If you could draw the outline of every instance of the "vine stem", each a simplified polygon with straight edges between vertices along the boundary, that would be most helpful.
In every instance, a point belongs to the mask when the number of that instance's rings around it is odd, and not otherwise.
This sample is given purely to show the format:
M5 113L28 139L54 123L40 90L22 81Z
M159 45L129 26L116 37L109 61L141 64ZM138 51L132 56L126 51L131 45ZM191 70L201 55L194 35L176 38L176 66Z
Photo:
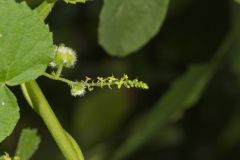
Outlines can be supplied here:
M83 155L78 146L76 148L76 144L75 142L65 131L62 127L54 113L40 88L36 82L37 81L29 81L29 82L22 84L21 83L21 88L26 99L29 104L33 109L33 110L39 114L45 123L51 134L55 140L63 154L67 160L84 160L84 159Z
M83 154L82 153L78 145L74 139L64 130L50 106L42 91L38 85L36 81L30 81L25 83L21 84L21 88L24 95L27 101L34 111L38 113L41 117L45 123L48 129L56 142L64 156L67 160L84 160ZM47 1L47 0L41 3L35 10L38 14L41 19L44 21L49 14L57 1L58 0L51 0ZM61 73L62 68L60 68L58 72L59 76Z

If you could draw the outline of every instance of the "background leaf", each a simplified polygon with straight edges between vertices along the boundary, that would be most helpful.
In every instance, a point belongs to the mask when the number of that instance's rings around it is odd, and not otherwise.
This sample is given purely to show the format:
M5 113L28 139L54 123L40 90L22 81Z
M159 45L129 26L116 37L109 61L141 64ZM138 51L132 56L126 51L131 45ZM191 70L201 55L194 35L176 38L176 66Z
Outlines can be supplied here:
M219 137L220 148L221 146L225 149L231 149L238 145L240 141L240 131L239 124L240 120L239 101L236 106L236 108L231 115L231 116L228 121L225 125L223 130ZM230 68L234 75L235 75L238 86L236 89L239 90L240 78L240 33L239 29L240 23L239 19L240 13L240 6L234 3L232 6L232 24L236 29L235 40L229 52L230 52ZM240 2L239 0L236 0L236 2Z
M5 83L9 85L17 85L26 81L36 79L38 76L42 75L51 60L53 51L53 43L52 36L47 27L34 11L33 11L24 3L18 4L12 0L1 0L0 3L0 35L1 33L0 42L0 83Z
M152 37L156 35L162 25L165 18L168 7L169 0L152 0L148 1L144 0L105 0L104 5L102 9L100 17L99 36L99 42L105 49L109 54L116 56L126 56L131 53L137 50L148 42Z
M124 90L113 90L115 91L105 89L97 92L88 96L83 99L77 104L77 108L74 112L73 127L75 133L80 139L82 145L86 148L91 146L96 143L100 143L102 141L106 140L119 126L126 118L131 110L128 102L127 95Z
M145 120L138 129L134 130L123 144L117 151L113 159L116 160L124 159L127 156L143 145L157 133L159 129L163 128L167 124L177 115L183 112L188 108L194 105L198 101L202 94L209 80L212 76L214 68L212 65L195 65L190 67L190 69L180 78L173 82L172 86L169 90L157 103L151 111L147 116Z
M16 154L18 156L22 159L20 160L29 160L32 156L36 150L37 150L41 140L40 141L40 137L37 134L37 130L35 129L24 129L21 134L18 144Z
M4 85L0 85L0 142L2 142L5 138L11 134L16 125L18 121L20 116L19 113L19 109L16 98L15 97L11 91L5 86Z

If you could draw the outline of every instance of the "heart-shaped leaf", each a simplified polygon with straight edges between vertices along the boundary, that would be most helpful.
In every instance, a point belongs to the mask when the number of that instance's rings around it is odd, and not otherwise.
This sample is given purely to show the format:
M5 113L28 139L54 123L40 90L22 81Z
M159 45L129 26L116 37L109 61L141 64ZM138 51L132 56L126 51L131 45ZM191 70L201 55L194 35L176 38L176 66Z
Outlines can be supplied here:
M30 9L25 3L18 4L13 0L0 0L0 83L4 83L10 85L17 85L26 81L35 79L39 76L43 74L47 66L51 60L53 55L53 43L52 36L48 28L35 12Z

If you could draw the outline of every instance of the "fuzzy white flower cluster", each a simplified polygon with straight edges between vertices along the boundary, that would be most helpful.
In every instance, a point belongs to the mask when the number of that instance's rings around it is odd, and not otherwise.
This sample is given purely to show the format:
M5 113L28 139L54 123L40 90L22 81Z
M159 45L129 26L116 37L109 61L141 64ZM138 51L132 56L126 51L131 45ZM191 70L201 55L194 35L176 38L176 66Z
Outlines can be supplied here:
M74 66L76 63L77 59L76 52L72 49L68 47L66 47L62 44L63 45L57 46L56 47L54 54L54 59L50 64L51 67L54 68L59 68L57 67L62 66L68 68L74 67Z

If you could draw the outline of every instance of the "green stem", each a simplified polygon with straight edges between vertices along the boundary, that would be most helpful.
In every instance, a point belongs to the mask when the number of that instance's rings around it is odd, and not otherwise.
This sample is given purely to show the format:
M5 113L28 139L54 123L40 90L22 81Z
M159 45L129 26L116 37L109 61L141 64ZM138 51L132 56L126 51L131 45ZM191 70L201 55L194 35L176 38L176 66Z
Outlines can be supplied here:
M63 69L63 64L62 64L57 68L56 75L58 77L60 77Z
M25 97L30 106L39 114L45 123L51 134L55 140L60 149L67 160L84 160L83 154L82 153L79 147L75 141L62 127L50 106L44 95L36 82L37 81L31 81L20 85L22 89L22 90ZM49 14L57 1L58 0L44 0L35 10L39 15L39 17L43 20L47 19L46 18ZM58 71L59 76L61 73L61 67Z
M40 88L36 82L37 81L30 81L28 82L21 85L21 86L23 93L29 104L41 117L47 126L47 127L61 150L67 160L84 160L83 155L79 148L76 145L75 141L67 135L64 129L63 129L45 97Z
M77 82L74 82L70 80L57 76L46 73L45 73L42 75L50 79L60 81L68 84L69 85L77 84Z

